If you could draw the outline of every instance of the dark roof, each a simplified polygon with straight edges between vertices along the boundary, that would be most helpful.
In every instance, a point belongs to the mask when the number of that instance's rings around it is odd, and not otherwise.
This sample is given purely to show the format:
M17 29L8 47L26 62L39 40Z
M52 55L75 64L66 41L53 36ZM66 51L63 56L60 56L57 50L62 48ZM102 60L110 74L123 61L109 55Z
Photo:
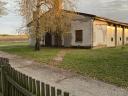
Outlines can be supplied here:
M77 14L85 16L89 16L97 20L105 21L109 23L112 23L118 25L127 26L128 28L128 23L126 23L114 20L107 18L95 15L91 14L84 13L80 12L74 12ZM71 11L66 11L69 12Z
M86 16L92 17L93 19L103 21L117 25L124 26L128 27L128 23L121 22L107 18L95 15L91 14L84 13L80 12L71 11L67 10L63 10L67 12L76 14ZM26 25L30 26L28 25L30 24L34 21L32 21Z

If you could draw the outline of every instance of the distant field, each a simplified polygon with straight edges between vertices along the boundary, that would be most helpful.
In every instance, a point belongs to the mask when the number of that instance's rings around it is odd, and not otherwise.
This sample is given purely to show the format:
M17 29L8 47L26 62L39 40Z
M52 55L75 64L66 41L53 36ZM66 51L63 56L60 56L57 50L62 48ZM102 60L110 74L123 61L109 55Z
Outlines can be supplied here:
M0 35L0 42L3 41L24 41L28 40L28 36L26 35Z

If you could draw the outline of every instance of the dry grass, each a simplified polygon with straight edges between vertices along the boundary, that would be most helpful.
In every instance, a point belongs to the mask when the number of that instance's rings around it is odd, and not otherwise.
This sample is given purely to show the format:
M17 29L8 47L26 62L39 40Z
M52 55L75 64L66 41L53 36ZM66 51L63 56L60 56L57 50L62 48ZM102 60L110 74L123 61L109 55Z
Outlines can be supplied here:
M28 40L28 36L26 35L0 35L0 41L24 41Z

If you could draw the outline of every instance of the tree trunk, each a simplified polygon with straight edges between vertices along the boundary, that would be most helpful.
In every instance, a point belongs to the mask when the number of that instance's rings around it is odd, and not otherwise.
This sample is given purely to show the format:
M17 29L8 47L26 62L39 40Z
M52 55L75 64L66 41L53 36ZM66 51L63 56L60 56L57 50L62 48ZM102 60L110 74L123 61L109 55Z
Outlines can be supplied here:
M61 47L62 45L62 43L61 34L57 33L56 34L56 47Z
M40 51L40 39L38 38L36 38L35 49L35 51Z
M35 51L40 51L40 31L39 33L40 27L40 21L39 17L40 13L40 0L38 0L36 8L37 10L37 14L36 27L36 40L35 47Z

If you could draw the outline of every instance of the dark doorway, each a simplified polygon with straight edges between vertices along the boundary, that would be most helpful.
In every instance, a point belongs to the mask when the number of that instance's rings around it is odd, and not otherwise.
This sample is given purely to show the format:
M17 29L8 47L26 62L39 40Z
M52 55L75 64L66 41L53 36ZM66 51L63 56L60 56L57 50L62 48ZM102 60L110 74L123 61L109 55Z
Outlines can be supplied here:
M55 46L57 47L61 47L62 45L62 39L60 34L56 33L55 34Z
M52 37L51 33L47 32L45 36L45 46L47 47L51 47L52 45Z

